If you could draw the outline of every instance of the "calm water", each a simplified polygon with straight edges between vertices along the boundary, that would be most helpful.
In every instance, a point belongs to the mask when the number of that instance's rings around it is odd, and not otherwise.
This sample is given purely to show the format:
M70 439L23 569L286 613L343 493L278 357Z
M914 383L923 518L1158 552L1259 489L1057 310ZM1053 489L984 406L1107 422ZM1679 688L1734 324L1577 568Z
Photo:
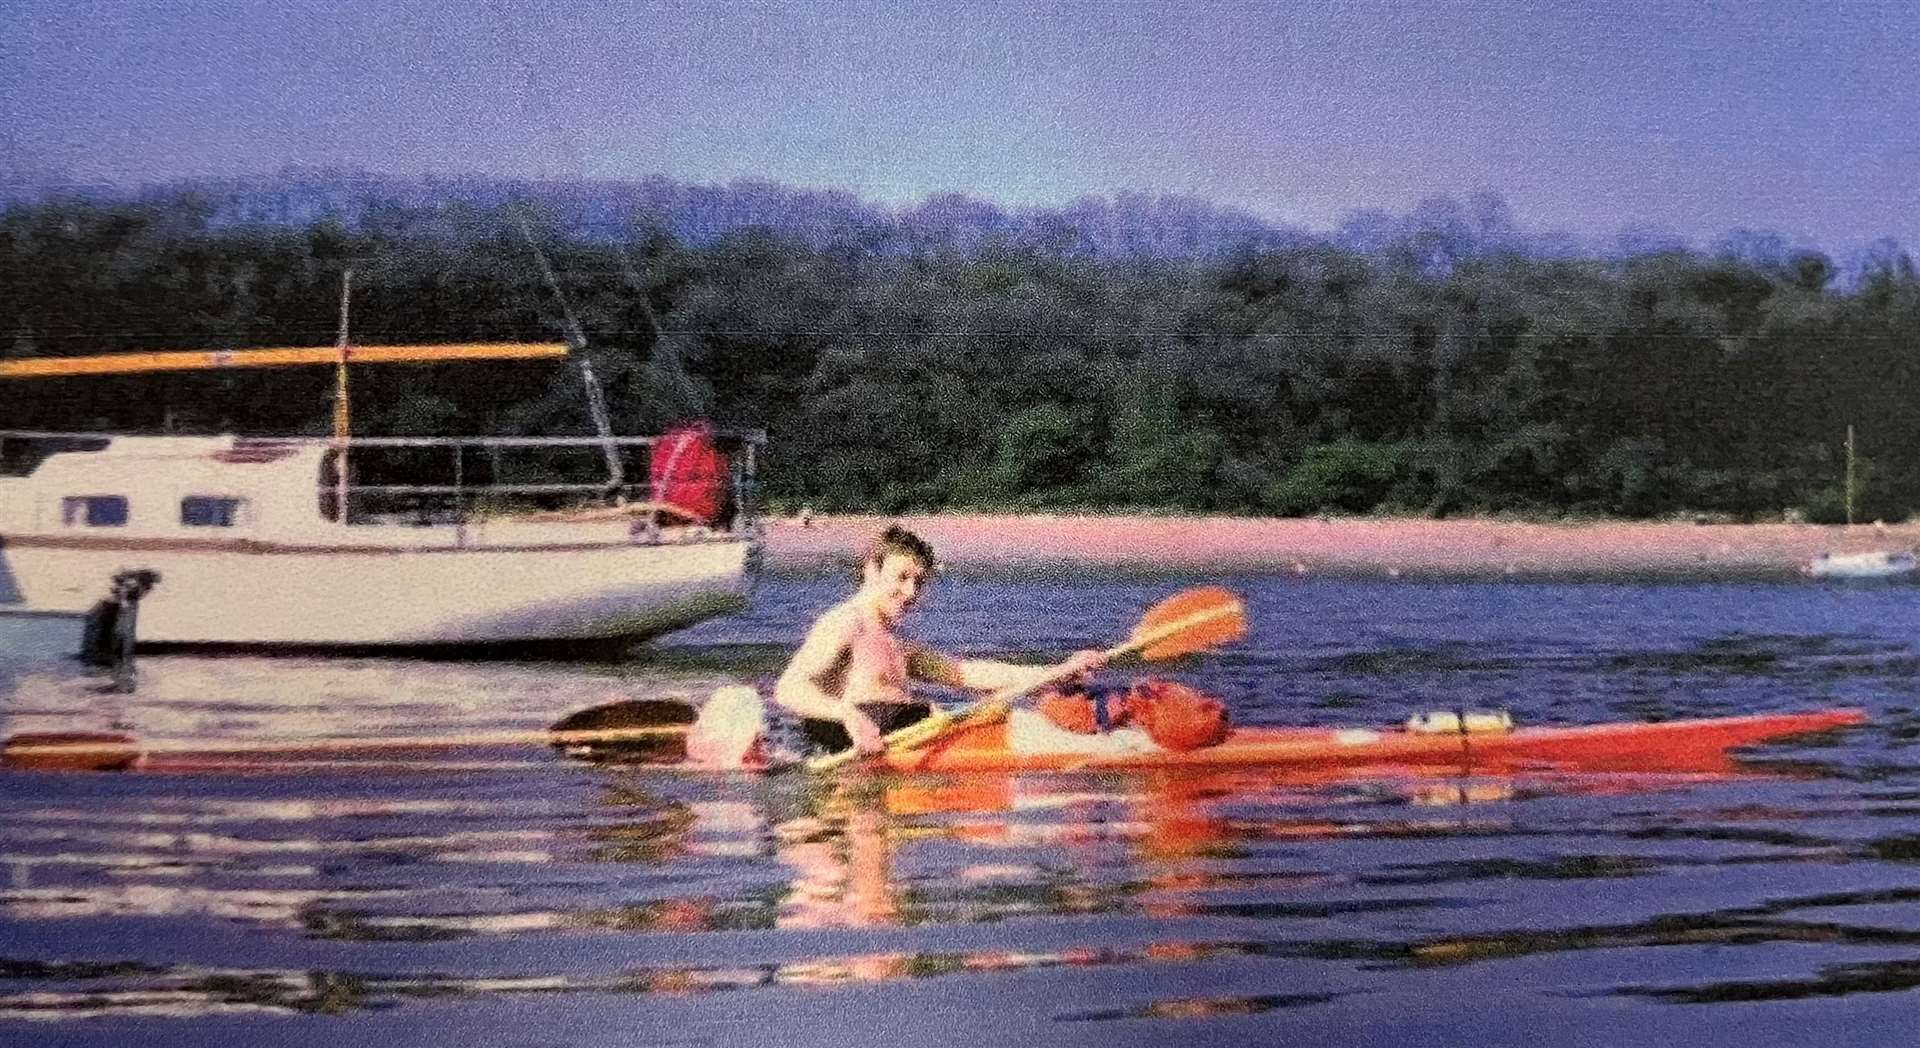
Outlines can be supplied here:
M1766 748L1746 776L1304 779L1243 775L845 779L700 775L583 765L534 746L459 753L429 762L177 774L0 772L0 1044L700 1044L1913 1045L1920 1008L1920 768L1913 753L1920 589L1763 585L1443 584L1231 578L1254 614L1246 645L1170 673L1226 698L1242 723L1389 723L1430 707L1507 707L1523 722L1574 722L1863 705L1873 723L1840 736ZM176 656L143 658L138 694L109 697L62 659L52 630L0 622L0 688L9 730L123 725L154 741L537 730L570 711L621 697L699 696L723 681L769 679L811 613L839 595L837 580L774 579L750 615L697 628L625 665L501 664ZM1196 579L960 578L943 581L921 612L920 637L963 652L1043 656L1114 642L1152 600Z

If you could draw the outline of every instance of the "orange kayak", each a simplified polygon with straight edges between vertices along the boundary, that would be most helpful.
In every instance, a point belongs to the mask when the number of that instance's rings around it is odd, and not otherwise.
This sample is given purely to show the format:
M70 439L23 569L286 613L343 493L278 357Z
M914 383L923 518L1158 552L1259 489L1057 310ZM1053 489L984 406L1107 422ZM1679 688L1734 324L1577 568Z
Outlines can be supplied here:
M1658 723L1622 722L1570 727L1526 727L1494 732L1420 732L1403 729L1238 728L1219 744L1190 751L1111 754L1015 752L1009 745L1006 722L962 726L926 746L884 756L885 767L903 772L1152 770L1162 768L1247 767L1317 769L1376 767L1430 772L1442 769L1469 771L1709 771L1733 767L1729 752L1740 747L1862 723L1867 717L1861 710L1841 708L1809 712L1679 720Z
M1259 768L1306 773L1364 770L1423 773L1558 771L1717 772L1736 768L1729 751L1754 744L1863 723L1867 718L1861 710L1839 708L1810 712L1680 720L1658 723L1624 722L1572 727L1527 727L1496 731L1413 731L1400 728L1364 729L1246 727L1232 730L1222 743L1188 751L1030 752L1010 746L1007 721L960 726L928 744L879 757L879 769L906 772L1044 772ZM190 771L220 769L271 769L319 759L351 768L376 758L403 763L454 748L484 749L554 740L549 735L532 733L474 736L269 743L229 748L165 748L147 752L128 734L79 732L20 734L7 739L0 766L55 770L107 770ZM642 744L647 763L679 760L659 739ZM636 744L613 742L616 751Z

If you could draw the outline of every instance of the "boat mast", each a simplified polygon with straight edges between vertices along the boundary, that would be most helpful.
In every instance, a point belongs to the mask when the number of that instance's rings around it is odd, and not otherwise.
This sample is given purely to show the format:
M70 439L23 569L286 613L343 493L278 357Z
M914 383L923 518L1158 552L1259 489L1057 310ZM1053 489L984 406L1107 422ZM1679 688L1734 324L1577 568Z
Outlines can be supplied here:
M1855 521L1856 491L1856 451L1853 426L1849 424L1846 429L1845 520L1850 527Z
M337 341L336 386L333 418L336 449L336 504L339 522L345 524L349 521L348 500L350 487L348 473L348 446L350 439L350 419L348 378L350 297L353 269L347 268L343 274Z
M609 485L613 492L616 504L625 504L624 471L613 435L602 391L592 367L584 331L572 309L543 251L534 237L523 211L515 214L521 231L532 250L544 279L559 305L565 322L568 342L579 368L596 432L602 442L603 455L609 474Z

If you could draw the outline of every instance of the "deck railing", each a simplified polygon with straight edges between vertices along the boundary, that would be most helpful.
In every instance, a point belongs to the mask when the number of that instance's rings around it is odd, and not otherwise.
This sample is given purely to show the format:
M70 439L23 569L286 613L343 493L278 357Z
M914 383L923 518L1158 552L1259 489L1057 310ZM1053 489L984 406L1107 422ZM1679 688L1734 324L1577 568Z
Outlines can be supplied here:
M508 514L532 510L551 511L597 505L644 504L653 498L650 479L613 484L605 480L533 479L542 474L586 478L601 464L598 454L611 447L627 453L650 452L659 436L594 437L366 437L343 442L327 436L267 436L236 438L235 450L322 446L331 449L315 485L323 516L338 520L338 490L333 465L341 449L347 453L354 482L346 486L350 523L463 523L478 513ZM728 456L730 508L723 526L736 531L750 527L758 516L757 449L767 441L764 430L715 430L714 442ZM0 430L0 450L10 439L67 449L139 434ZM507 462L507 452L582 454L575 461ZM408 452L450 452L437 464L425 460ZM643 459L625 473L630 477L649 477ZM468 461L475 455L485 456L479 465Z

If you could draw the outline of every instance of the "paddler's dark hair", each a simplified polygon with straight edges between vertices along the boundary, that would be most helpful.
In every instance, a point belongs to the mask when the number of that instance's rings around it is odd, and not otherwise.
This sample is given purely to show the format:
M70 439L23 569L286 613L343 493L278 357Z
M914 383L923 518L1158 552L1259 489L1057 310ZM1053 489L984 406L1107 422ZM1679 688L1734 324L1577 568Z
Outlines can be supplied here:
M908 529L895 524L889 526L875 539L870 543L862 563L863 569L866 564L880 564L890 555L901 555L913 557L930 573L936 570L937 564L933 550L927 542Z

